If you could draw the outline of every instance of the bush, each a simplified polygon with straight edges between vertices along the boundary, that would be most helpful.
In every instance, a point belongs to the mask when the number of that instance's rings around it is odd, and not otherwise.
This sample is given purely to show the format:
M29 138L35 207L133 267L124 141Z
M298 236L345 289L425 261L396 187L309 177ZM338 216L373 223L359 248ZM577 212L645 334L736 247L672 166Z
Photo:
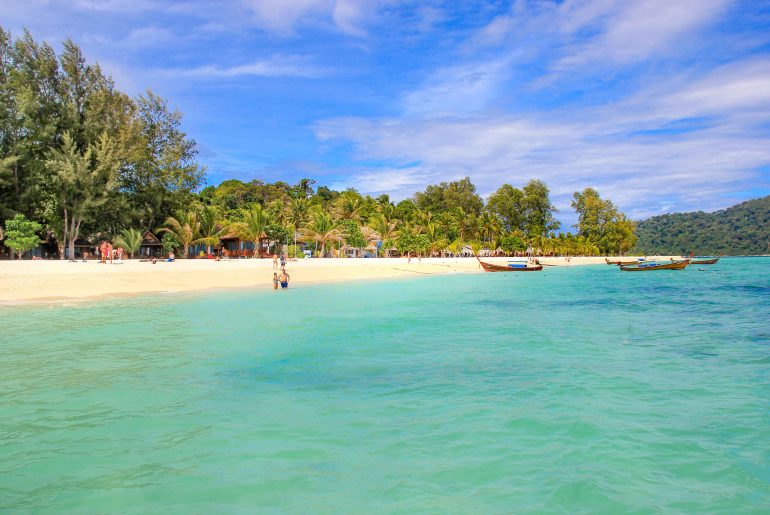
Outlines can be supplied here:
M26 251L33 249L40 244L40 239L36 233L43 229L40 224L36 222L28 220L21 214L17 214L13 219L6 220L5 245L15 251L20 259Z

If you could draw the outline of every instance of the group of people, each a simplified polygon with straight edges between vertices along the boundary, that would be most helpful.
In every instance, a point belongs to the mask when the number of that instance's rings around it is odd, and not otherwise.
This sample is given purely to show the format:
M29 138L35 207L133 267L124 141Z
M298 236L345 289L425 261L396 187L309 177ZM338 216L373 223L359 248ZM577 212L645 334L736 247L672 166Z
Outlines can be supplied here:
M277 290L280 284L281 289L288 289L288 285L290 280L290 275L287 273L285 268L286 264L286 258L284 254L281 254L280 259L280 275L277 271L274 272L273 281L274 290ZM278 270L279 262L279 255L273 255L273 271Z
M98 248L101 263L106 263L108 258L111 265L114 259L122 261L122 257L125 250L121 247L113 248L111 242L107 241L103 241Z

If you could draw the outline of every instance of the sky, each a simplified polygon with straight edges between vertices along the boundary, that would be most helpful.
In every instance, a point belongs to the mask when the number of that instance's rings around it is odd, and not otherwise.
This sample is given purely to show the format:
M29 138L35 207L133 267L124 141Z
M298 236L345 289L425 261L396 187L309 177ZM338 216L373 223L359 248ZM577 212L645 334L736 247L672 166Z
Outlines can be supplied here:
M505 182L519 187L535 177L546 182L565 227L576 219L569 205L572 193L591 185L635 219L666 212L721 209L744 200L770 194L770 0L531 0L527 1L443 0L0 0L0 25L18 35L26 26L37 40L46 40L58 49L67 36L80 45L89 61L97 61L114 79L118 88L134 96L150 88L184 113L183 129L197 142L209 185L230 179L294 182L306 176L337 189L352 187L365 194L388 193L398 201L431 184L469 176L485 198Z

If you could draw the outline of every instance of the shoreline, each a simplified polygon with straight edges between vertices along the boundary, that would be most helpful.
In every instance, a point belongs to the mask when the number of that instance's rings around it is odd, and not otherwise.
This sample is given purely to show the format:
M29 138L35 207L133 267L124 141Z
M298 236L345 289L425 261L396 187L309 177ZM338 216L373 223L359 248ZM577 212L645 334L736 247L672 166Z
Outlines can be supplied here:
M97 300L110 297L220 290L240 290L248 288L268 289L272 287L273 264L269 259L245 259L220 261L197 259L181 259L171 263L159 261L155 264L134 259L112 264L102 264L95 260L86 262L52 261L0 261L0 305L39 304L53 304L86 300ZM314 258L287 262L286 269L291 277L290 288L306 284L343 282L374 279L387 279L460 273L483 273L475 258L425 258L419 261L414 257L409 264L406 258L342 259ZM558 267L597 265L606 265L603 257L549 257L542 257L541 263ZM503 264L512 258L482 258L487 262ZM665 260L671 256L660 256Z

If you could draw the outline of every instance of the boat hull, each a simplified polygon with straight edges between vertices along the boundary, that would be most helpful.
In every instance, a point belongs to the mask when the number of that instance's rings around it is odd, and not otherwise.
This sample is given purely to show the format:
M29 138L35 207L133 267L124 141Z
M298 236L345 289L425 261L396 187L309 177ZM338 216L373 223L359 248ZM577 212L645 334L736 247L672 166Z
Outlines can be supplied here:
M690 264L695 265L709 265L716 264L719 260L719 258L714 258L714 259L692 260L691 259Z
M686 268L690 262L686 260L682 261L652 265L643 265L625 266L621 265L620 268L623 271L632 272L636 272L660 270L682 270Z
M628 260L630 261L614 260L612 261L606 258L605 259L606 263L609 265L622 265L624 266L637 264L639 260Z
M484 270L487 272L528 272L541 271L543 268L543 266L539 264L534 266L518 267L512 267L492 264L478 260Z

